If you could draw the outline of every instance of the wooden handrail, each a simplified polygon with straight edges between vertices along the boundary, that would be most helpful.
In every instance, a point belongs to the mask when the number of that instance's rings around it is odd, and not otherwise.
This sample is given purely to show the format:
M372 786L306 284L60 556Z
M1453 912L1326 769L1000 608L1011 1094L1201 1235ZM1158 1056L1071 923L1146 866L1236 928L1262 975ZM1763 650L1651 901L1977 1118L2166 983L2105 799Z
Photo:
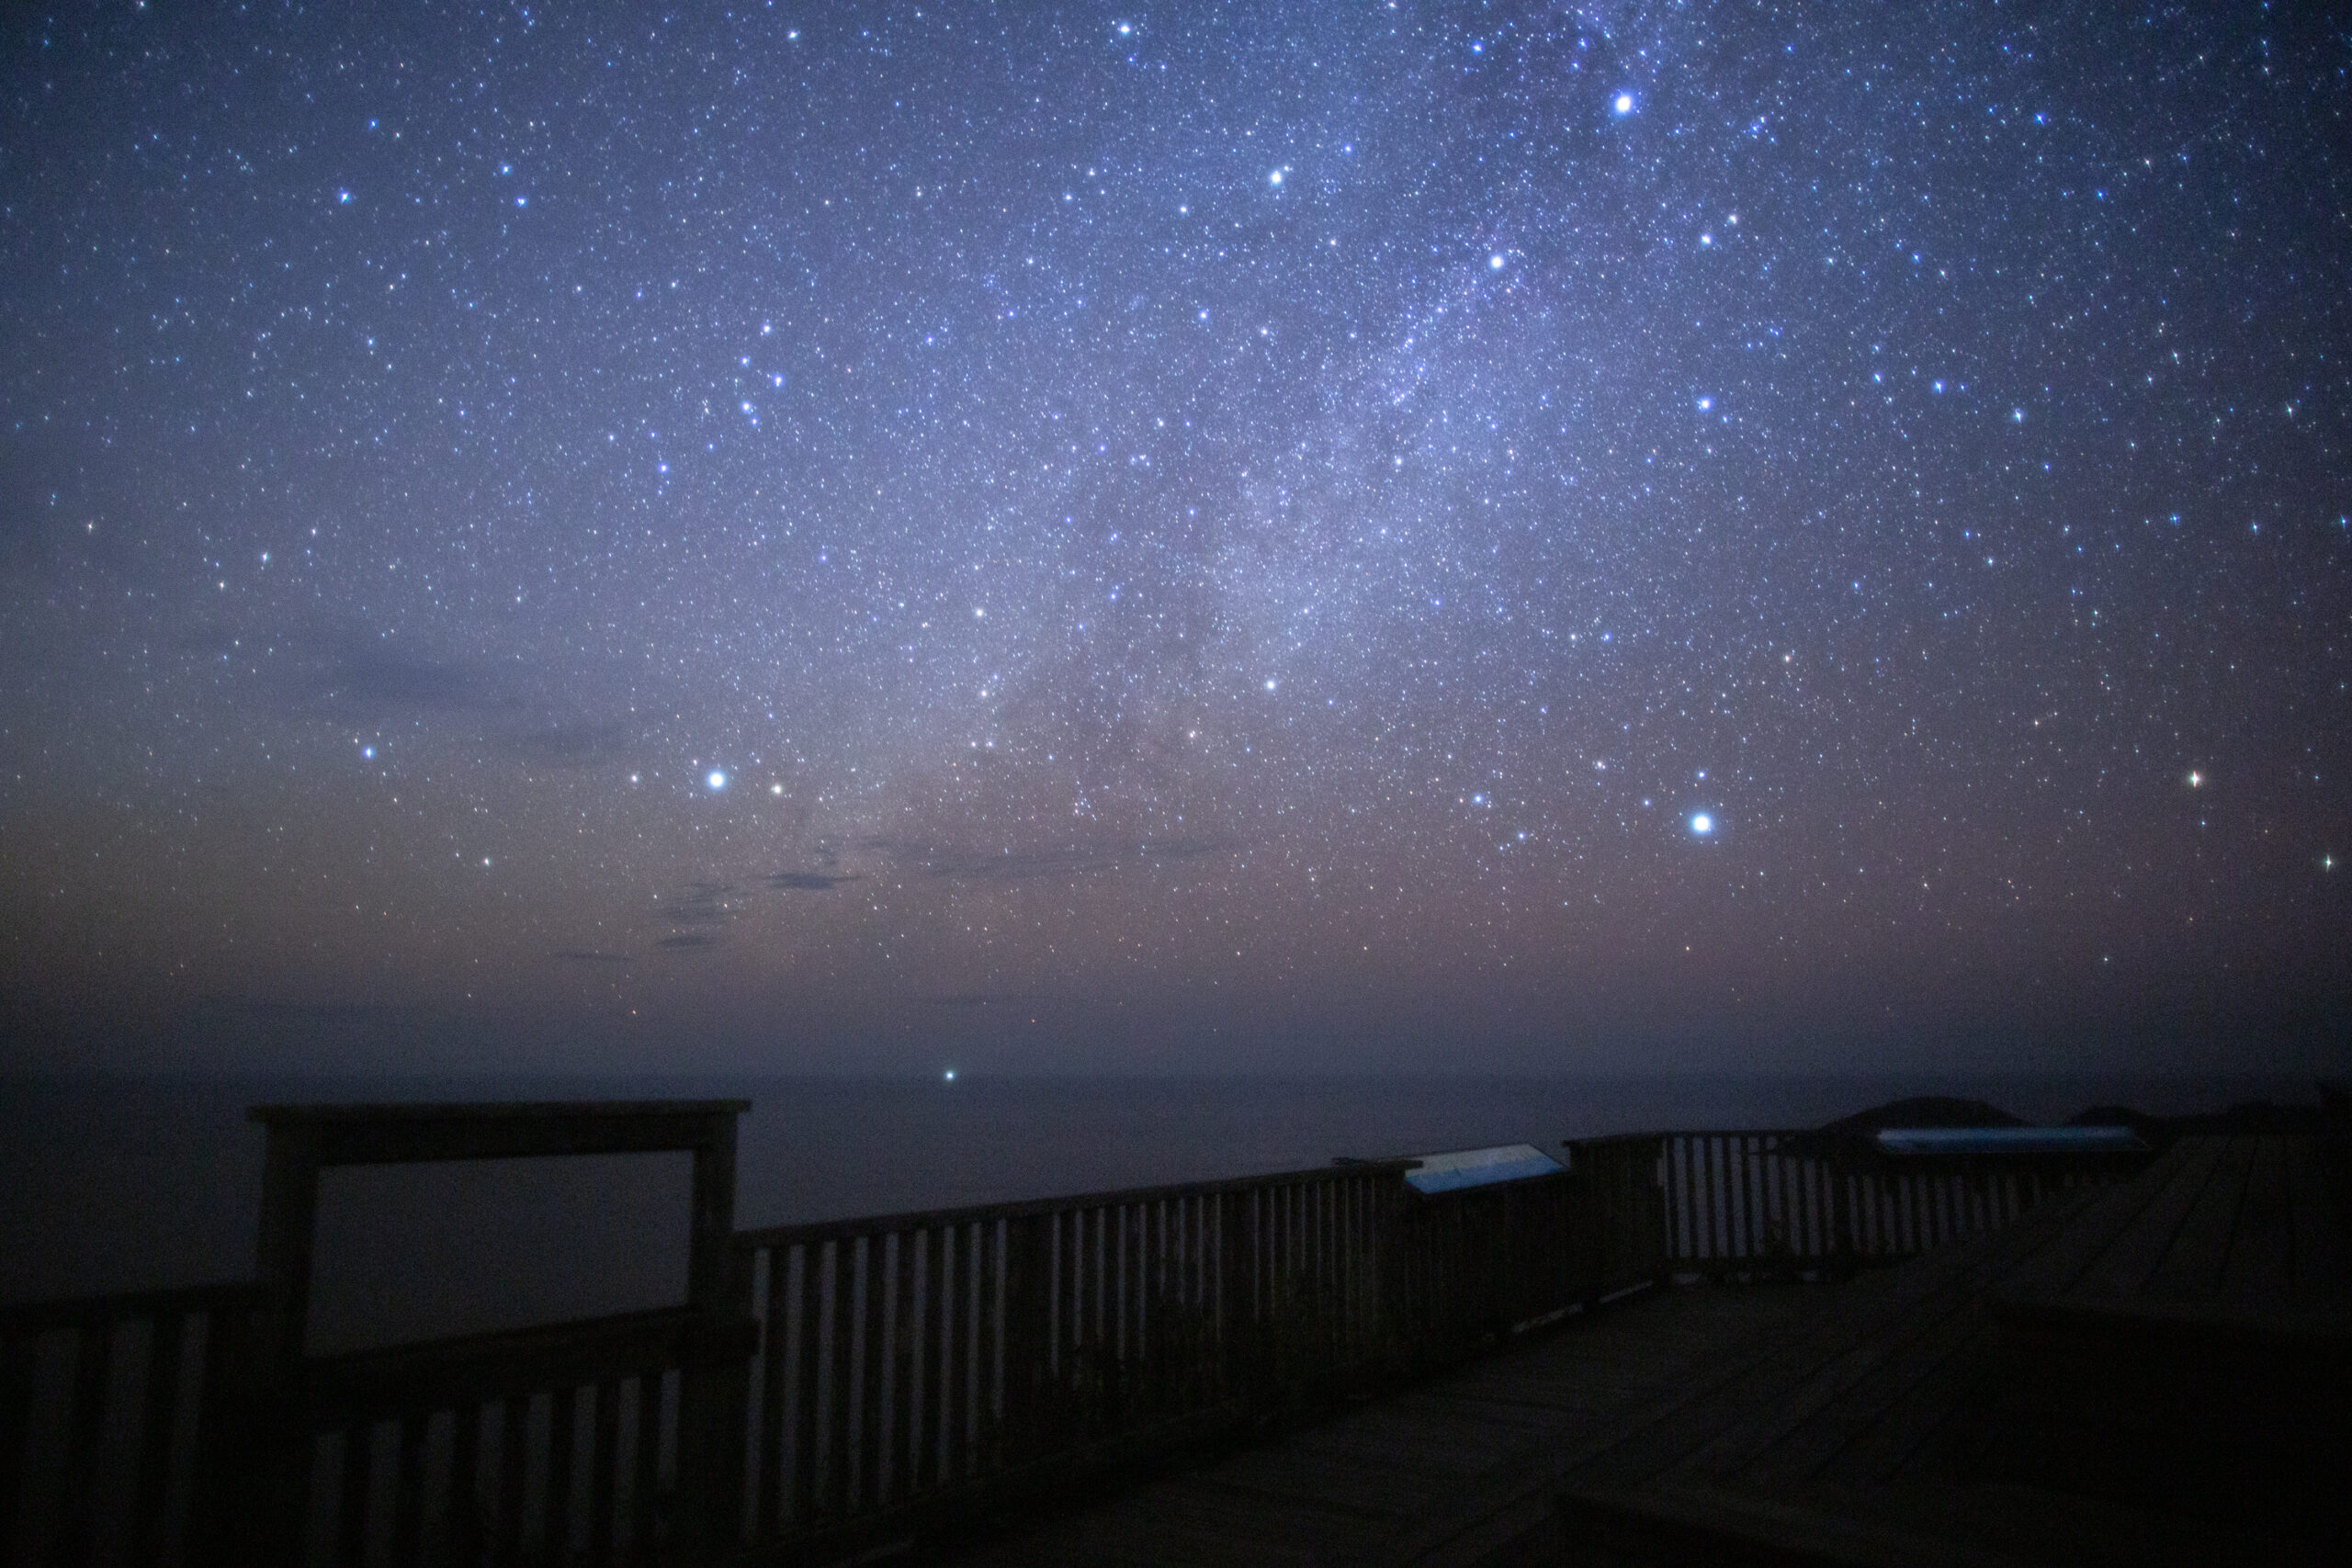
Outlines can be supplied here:
M748 1249L1024 1217L1069 1210L1143 1203L1328 1180L1335 1176L1403 1172L1418 1162L1401 1158L1390 1160L1365 1160L1259 1175L1114 1190L938 1209L787 1224L735 1232L736 1247Z
M0 1305L0 1337L37 1334L106 1323L252 1307L259 1299L258 1288L250 1281L236 1281L182 1287L126 1291Z
M717 1322L696 1308L680 1306L316 1358L305 1367L303 1397L314 1423L322 1426L472 1404L690 1366L736 1363L757 1348L756 1325L747 1321Z

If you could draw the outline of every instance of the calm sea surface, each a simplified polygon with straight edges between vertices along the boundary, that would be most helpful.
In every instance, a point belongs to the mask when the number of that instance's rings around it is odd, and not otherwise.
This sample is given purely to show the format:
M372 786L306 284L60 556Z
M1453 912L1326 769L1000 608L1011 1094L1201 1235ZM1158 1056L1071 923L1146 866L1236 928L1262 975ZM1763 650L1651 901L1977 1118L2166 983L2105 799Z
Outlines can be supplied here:
M351 1081L0 1085L0 1301L245 1278L250 1270L263 1143L244 1107L269 1100L744 1097L754 1102L741 1127L738 1224L746 1226L976 1203L1320 1166L1340 1156L1369 1156L1662 1128L1810 1126L1905 1094L1943 1093L1981 1097L2031 1120L2059 1121L2090 1104L2121 1102L2157 1113L2214 1109L2246 1100L2309 1100L2312 1086L2297 1078L1342 1078L839 1080ZM331 1173L322 1191L318 1307L322 1347L565 1317L673 1300L683 1276L685 1156L628 1156L595 1161L520 1161Z

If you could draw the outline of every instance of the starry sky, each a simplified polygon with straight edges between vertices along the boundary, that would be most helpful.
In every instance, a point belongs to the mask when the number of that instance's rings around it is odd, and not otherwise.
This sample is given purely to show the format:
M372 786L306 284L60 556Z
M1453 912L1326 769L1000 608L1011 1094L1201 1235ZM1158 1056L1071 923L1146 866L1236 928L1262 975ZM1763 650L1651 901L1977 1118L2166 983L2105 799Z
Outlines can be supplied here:
M21 1069L1516 1070L2325 1067L2352 1031L2352 36L2315 7L1997 5L842 4L12 8L0 113L0 1064Z

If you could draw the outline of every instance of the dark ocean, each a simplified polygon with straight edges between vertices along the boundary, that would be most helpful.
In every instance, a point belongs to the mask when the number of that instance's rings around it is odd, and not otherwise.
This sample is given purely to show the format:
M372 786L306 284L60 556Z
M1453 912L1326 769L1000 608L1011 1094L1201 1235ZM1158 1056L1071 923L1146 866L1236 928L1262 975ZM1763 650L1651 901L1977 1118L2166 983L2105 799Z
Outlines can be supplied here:
M1902 1096L1933 1092L1982 1098L2031 1121L2061 1121L2088 1105L2123 1103L2157 1114L2210 1110L2256 1099L2308 1103L2313 1085L2298 1077L2107 1077L1199 1078L884 1080L815 1079L226 1081L0 1084L0 1301L243 1279L251 1268L264 1140L244 1108L264 1101L742 1097L754 1103L741 1125L737 1224L745 1227L1268 1172L1359 1157L1667 1128L1808 1127ZM313 1343L320 1348L592 1314L676 1300L683 1278L687 1156L679 1155L331 1171L322 1185Z

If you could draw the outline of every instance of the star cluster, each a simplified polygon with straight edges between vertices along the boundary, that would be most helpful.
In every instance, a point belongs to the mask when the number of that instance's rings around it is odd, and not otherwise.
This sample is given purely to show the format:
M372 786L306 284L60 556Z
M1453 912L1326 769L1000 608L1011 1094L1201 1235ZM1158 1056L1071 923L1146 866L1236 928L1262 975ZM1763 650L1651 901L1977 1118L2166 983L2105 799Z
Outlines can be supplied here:
M438 6L383 16L101 6L12 20L0 164L0 964L25 1061L765 1066L1227 1067L2282 1060L2340 1047L2348 988L2339 857L2352 841L2351 49L2263 9L1351 4L1319 6L796 5L650 11Z

